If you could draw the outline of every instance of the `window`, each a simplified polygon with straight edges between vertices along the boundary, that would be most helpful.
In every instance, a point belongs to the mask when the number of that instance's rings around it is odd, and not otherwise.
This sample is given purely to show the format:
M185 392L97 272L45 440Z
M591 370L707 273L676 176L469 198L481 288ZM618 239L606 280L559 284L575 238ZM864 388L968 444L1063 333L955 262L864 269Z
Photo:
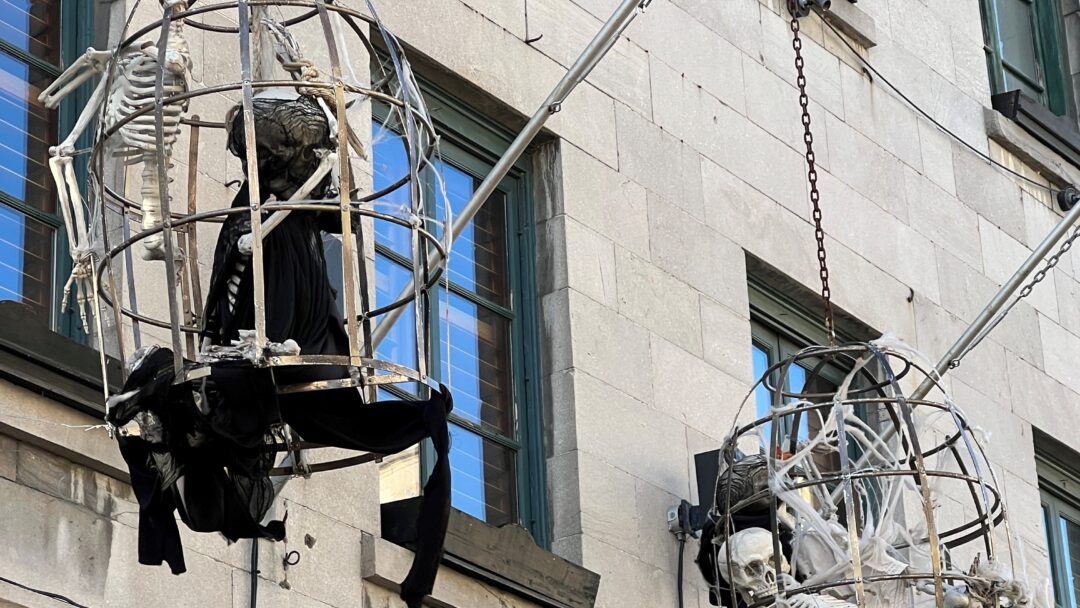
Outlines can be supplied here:
M1047 459L1038 459L1039 481L1047 548L1050 558L1049 569L1052 581L1055 605L1060 608L1077 608L1080 595L1080 498L1075 494L1080 488L1080 480L1065 467Z
M72 51L82 53L88 45L93 3L55 0L0 0L0 172L0 300L21 301L54 328L69 333L75 327L70 315L55 315L59 300L55 277L66 277L70 267L62 222L47 161L49 147L56 144L62 126L72 124L85 102L89 84L66 101L60 111L46 109L37 100L40 91L61 73L62 58L69 58ZM81 27L62 28L62 23L79 19Z
M749 285L752 325L752 356L755 379L762 377L770 367L797 353L806 346L827 343L826 334L822 324L798 305L763 284L752 280ZM803 417L795 430L796 421L794 416L787 416L782 420L778 435L781 441L779 458L794 451L790 443L792 436L796 442L807 440L816 430L818 423L813 417ZM801 363L791 367L781 390L788 392L799 392L806 389L807 376L813 373ZM769 416L775 393L763 382L755 390L756 418ZM843 371L833 364L826 364L821 370L819 382L825 382L828 386L815 388L813 392L824 392L834 389L842 381ZM771 424L763 428L763 440L767 446L770 442ZM777 372L769 381L774 389L781 381Z
M809 309L802 302L820 302L820 298L805 288L771 270L761 272L768 280L751 274L748 288L751 316L751 351L755 378L760 378L774 365L810 346L827 344L827 334L820 316L820 308ZM850 370L851 361L841 358L829 359L809 357L790 367L782 385L779 371L774 372L767 387L764 383L755 389L754 399L757 419L768 416L773 406L776 388L789 393L833 394L841 384ZM795 453L799 444L817 436L830 413L827 408L813 413L791 414L781 419L777 431L776 458L784 459ZM837 331L837 343L842 344L867 339L880 334L849 317L844 319ZM865 493L856 506L857 510L878 508L881 497L877 481L869 480L861 487ZM878 407L871 404L854 405L854 414L870 428L878 428ZM813 458L819 471L839 471L841 463L838 454L815 454ZM856 438L850 437L846 456L854 462L863 456L863 450ZM773 429L770 422L761 428L761 444L766 453L772 442ZM851 385L853 391L865 387L866 378L859 376ZM877 365L872 362L864 368L872 377L877 375ZM748 267L753 269L765 265L748 256ZM781 400L786 404L795 400L789 397ZM788 297L787 293L800 294L797 298Z
M452 388L455 406L451 416L452 505L457 509L492 524L522 523L543 547L546 542L540 425L535 337L533 246L526 163L520 161L453 244L448 272L430 302L431 343L427 361L431 374ZM510 139L499 131L473 117L466 109L445 95L431 89L425 92L441 136L441 157L434 162L438 175L428 169L421 177L427 199L435 201L441 219L443 193L456 218ZM375 282L377 307L391 302L411 278L409 232L389 222L375 221ZM386 119L386 111L376 108L373 130L373 168L375 189L387 187L408 172L405 151L397 125ZM421 474L430 465L424 448L395 458L388 458L381 470L381 495L384 502L417 495ZM416 367L416 348L411 307L378 347L377 357ZM382 202L394 205L408 204L408 189L402 188L385 197Z
M985 49L993 93L1019 90L1061 117L1071 113L1070 76L1067 68L1060 0L981 0L983 18Z

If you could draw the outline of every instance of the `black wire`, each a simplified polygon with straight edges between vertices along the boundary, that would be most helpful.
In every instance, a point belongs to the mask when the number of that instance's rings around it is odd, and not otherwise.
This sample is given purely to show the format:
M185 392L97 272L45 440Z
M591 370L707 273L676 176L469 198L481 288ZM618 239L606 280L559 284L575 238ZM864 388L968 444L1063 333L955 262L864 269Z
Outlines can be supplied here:
M677 578L676 582L677 588L678 607L683 608L684 604L683 580L684 558L686 539L686 534L682 533L677 536L678 543Z
M259 572L258 567L258 538L253 538L251 542L251 561L250 574L251 578L250 605L251 608L256 608L257 604L257 599L258 577Z
M0 581L4 582L9 584L34 593L80 608L89 608L62 595L33 588L19 583L1 576L0 577Z
M897 87L894 85L871 64L868 59L864 58L828 20L823 17L820 19L863 65L879 79L883 82L904 101L938 128L959 143L986 161L1004 171L1034 186L1048 191L1052 194L1056 194L1059 190L1036 181L1016 171L997 161L962 138L941 123L915 103Z

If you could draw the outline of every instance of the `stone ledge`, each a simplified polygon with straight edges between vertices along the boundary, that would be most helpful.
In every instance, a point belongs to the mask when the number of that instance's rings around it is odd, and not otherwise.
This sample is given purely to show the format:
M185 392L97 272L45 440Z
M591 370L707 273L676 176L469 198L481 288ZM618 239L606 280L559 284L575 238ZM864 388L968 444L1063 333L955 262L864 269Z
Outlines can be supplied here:
M509 594L504 594L487 586L484 581L443 566L439 571L432 594L424 600L424 605L439 608L478 608L484 606L503 606L512 605L522 608L540 607L542 605L522 601L514 597L512 602ZM399 581L404 579L412 563L414 552L364 531L361 540L361 553L362 559L361 576L367 582L397 594L400 590ZM444 565L449 561L445 556Z
M1073 165L1046 145L1040 142L1020 125L991 108L984 108L984 120L988 137L996 142L1042 174L1057 186L1080 184L1080 167Z
M861 46L868 49L877 45L876 40L877 36L876 24L873 18L855 5L845 0L835 0L828 11L819 11L820 15L830 23Z
M493 526L456 510L451 510L443 559L444 568L440 569L433 598L439 606L476 606L475 602L456 603L447 599L446 593L455 593L470 586L477 586L489 596L493 587L517 599L523 599L536 606L547 608L593 608L601 576L538 547L528 532L519 525ZM397 581L402 580L412 561L412 553L407 547L416 539L415 521L419 504L417 498L383 504L382 523L382 538L365 539L369 545L362 549L365 567L364 577L386 588L397 589ZM463 588L461 581L470 581Z

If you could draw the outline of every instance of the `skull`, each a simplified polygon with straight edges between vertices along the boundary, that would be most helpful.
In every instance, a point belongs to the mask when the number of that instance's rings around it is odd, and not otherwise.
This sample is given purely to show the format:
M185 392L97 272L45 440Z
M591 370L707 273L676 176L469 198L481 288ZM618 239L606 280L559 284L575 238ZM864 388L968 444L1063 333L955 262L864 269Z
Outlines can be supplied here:
M748 528L732 534L719 548L716 561L722 576L732 584L747 604L752 604L777 594L777 584L775 559L779 560L779 570L783 575L790 572L789 564L784 554L775 555L772 534L767 530L760 528ZM730 546L730 562L727 560Z

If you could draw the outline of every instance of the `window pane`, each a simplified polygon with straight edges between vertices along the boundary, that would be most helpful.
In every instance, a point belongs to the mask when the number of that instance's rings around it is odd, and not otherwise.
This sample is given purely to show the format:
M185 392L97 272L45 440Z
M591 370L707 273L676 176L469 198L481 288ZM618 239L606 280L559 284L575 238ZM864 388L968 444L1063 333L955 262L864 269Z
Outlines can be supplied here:
M516 522L515 460L513 451L452 424L450 428L451 444L450 460L452 471L452 507L497 526Z
M997 0L998 27L1003 48L1004 60L1034 81L1039 82L1035 41L1033 5L1024 0Z
M51 283L53 268L53 229L8 207L0 205L0 300L20 301L30 306L45 319L50 318L52 296Z
M513 399L510 368L511 358L509 339L510 320L452 293L449 300L449 353L447 353L446 330L440 331L443 382L448 382L454 393L454 414L485 428L509 437L514 436ZM445 291L440 290L440 307L445 306ZM440 313L440 327L444 321Z
M0 0L0 38L21 50L38 57L54 65L60 65L60 34L58 25L59 21L60 0Z
M37 96L49 80L44 73L4 53L0 53L0 191L43 211L54 213L55 209L52 181L47 165L48 149L56 139L55 112L46 109L37 102Z
M1045 103L1046 98L1044 89L1032 87L1026 80L1015 75L1009 67L1005 67L1004 72L1005 90L1010 91L1019 89L1034 99Z
M1068 594L1068 607L1077 607L1077 596L1080 591L1080 548L1080 526L1064 517L1059 517L1059 527L1062 543L1062 556L1063 568L1066 578L1062 586Z
M486 202L457 239L453 242L449 267L449 276L451 281L485 299L508 306L506 263L506 225L505 194L496 190ZM471 197L476 185L474 178L460 170L440 161L437 165L442 176L442 184L436 184L436 204L439 217L443 217L440 189L444 187L454 218L458 217Z
M770 361L768 351L755 343L752 347L752 354L755 377L760 378L774 362ZM755 389L755 398L757 417L761 418L769 415L772 407L772 393L762 384ZM787 380L787 391L798 392L803 390L806 380L806 370L800 366L794 365L789 368ZM784 418L779 429L780 435L778 439L783 449L787 449L786 441L789 437L796 418L792 415ZM797 439L803 442L809 438L809 423L807 414L800 417ZM761 427L763 441L766 446L771 443L771 422ZM795 401L789 398L786 402Z
M373 184L376 192L389 187L408 174L409 166L402 137L397 133L383 126L377 122L373 122ZM406 228L384 220L375 220L376 242L407 258L411 258L411 232ZM403 216L397 208L403 207L407 210L410 206L409 186L406 184L381 198L377 210L397 216Z
M376 358L393 362L416 370L417 364L417 355L414 304L410 303L406 306L405 310L376 349ZM382 255L377 253L375 263L375 276L376 308L392 303L412 278L411 271ZM385 315L375 321L381 322Z

